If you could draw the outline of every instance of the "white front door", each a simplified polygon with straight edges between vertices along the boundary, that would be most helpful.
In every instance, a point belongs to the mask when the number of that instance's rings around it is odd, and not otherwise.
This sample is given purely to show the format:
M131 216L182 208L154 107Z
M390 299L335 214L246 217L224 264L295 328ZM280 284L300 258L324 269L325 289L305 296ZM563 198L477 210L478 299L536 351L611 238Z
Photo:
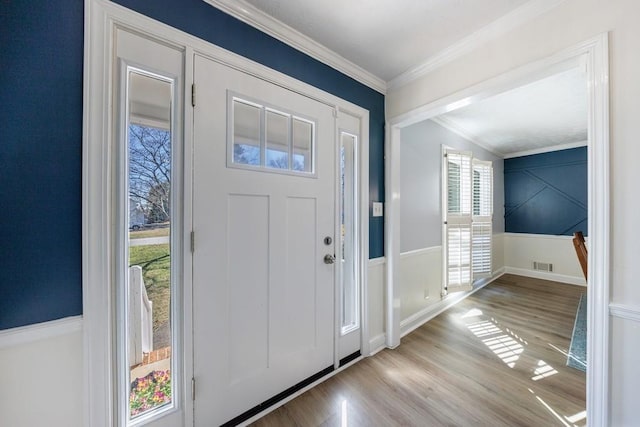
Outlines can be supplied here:
M336 172L334 108L203 57L196 55L194 62L196 101L194 116L193 224L195 240L193 279L194 376L196 380L195 426L213 426L227 422L313 375L334 365L334 264L325 264L324 255L334 256ZM328 245L324 237L332 238Z

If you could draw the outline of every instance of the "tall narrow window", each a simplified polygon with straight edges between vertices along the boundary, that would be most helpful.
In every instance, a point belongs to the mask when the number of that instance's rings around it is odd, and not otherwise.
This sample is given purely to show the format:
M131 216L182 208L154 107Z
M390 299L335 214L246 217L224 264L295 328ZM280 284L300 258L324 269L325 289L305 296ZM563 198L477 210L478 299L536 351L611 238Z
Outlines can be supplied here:
M345 334L359 327L359 299L357 269L357 252L355 219L357 218L356 203L357 186L356 161L357 140L356 136L341 131L340 140L340 221L341 249L342 257L340 265L340 273L342 294L341 315L341 333Z
M173 80L130 67L126 71L126 109L124 165L126 192L127 217L126 244L123 248L126 264L121 299L126 322L122 367L121 395L128 397L120 400L126 408L126 423L133 423L151 416L174 403L175 380L172 367L172 350L175 339L175 330L172 320L172 306L175 286L171 247L172 223L172 178L173 140L171 127Z
M492 195L492 183L493 179L491 163L474 159L472 153L446 149L443 163L444 221L444 284L448 292L470 290L474 279L491 275Z

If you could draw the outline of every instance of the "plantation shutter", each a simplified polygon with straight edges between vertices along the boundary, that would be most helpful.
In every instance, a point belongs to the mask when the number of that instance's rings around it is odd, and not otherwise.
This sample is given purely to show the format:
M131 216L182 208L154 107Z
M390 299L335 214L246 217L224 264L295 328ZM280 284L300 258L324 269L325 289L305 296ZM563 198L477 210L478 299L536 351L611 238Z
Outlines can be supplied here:
M444 262L445 284L447 292L471 290L472 280L471 245L472 241L472 153L446 149L445 154L443 171L446 182L446 186L444 231L446 240Z
M493 171L491 162L473 159L472 163L473 173L472 231L472 242L471 246L472 256L472 272L473 279L485 277L489 277L492 272L492 225L493 203Z

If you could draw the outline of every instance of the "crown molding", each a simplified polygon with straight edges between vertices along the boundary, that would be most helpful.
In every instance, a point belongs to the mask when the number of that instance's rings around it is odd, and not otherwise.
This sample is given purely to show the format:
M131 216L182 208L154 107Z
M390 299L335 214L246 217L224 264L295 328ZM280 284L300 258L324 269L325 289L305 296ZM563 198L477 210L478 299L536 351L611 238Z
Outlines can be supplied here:
M505 154L501 152L497 151L493 148L489 147L486 143L482 142L477 136L473 135L458 125L448 118L443 116L438 116L430 119L437 124L465 139L477 146L491 153L500 158L504 158Z
M581 141L570 143L562 144L545 147L534 149L516 152L510 153L504 155L504 159L506 159L525 156L557 151L575 148L588 146L588 141L584 140L585 141Z
M492 22L486 26L437 53L422 63L409 69L387 82L388 89L401 87L458 58L470 52L491 40L496 38L518 27L561 4L564 0L532 0Z
M202 0L220 10L296 49L373 89L386 95L387 85L385 81L362 68L307 36L258 9L244 0Z

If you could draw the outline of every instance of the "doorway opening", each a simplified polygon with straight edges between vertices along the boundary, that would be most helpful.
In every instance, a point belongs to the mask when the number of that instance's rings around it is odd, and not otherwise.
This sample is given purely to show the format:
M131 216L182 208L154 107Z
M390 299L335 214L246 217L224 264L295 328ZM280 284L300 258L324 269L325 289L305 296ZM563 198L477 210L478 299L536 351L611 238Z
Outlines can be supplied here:
M401 194L401 169L402 134L413 125L475 104L501 93L556 73L566 66L567 61L574 61L584 65L587 84L587 141L588 153L587 157L588 173L588 200L584 203L588 209L589 259L589 284L598 283L598 287L590 287L587 311L588 315L587 353L589 361L587 369L586 387L587 391L586 414L590 421L605 419L607 396L606 384L608 348L607 334L608 310L608 249L609 245L608 222L608 170L606 166L608 157L608 122L607 35L604 34L551 57L523 67L419 108L389 121L386 170L388 175L387 190L393 194ZM397 302L402 301L402 286L399 278L402 273L401 238L404 223L401 219L402 211L395 197L388 210L388 225L385 238L389 267L387 277L387 346L394 347L398 345L403 332L403 306ZM575 253L568 251L575 263ZM496 219L503 216L494 214L494 228Z

